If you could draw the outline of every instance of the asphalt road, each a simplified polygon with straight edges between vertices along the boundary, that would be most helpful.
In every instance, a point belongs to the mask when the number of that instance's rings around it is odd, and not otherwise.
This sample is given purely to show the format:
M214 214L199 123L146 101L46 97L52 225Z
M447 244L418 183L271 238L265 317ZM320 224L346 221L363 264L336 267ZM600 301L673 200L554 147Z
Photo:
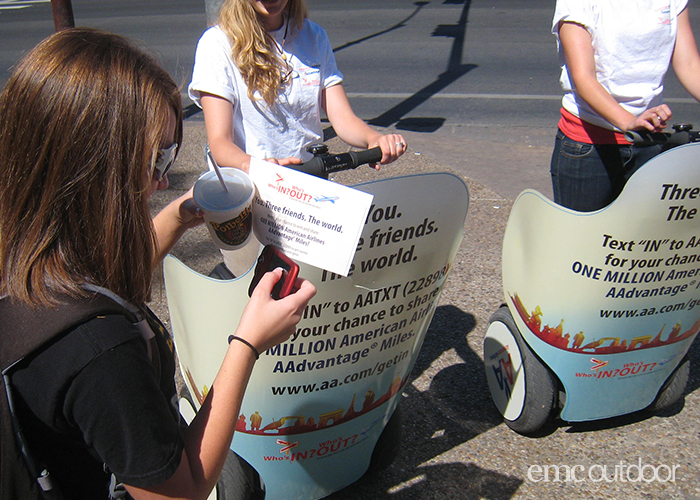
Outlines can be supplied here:
M327 29L356 114L378 127L398 130L406 135L412 153L424 155L513 199L528 186L551 196L548 168L561 95L558 80L559 71L554 38L549 31L555 0L455 0L433 1L393 0L371 1L309 0L311 17ZM196 43L206 24L204 1L72 0L76 24L103 28L134 38L153 51L183 89L189 81ZM25 52L54 30L50 0L0 0L0 84L6 80L10 66ZM697 122L698 106L683 92L671 71L667 79L667 101L674 111L674 122ZM700 27L698 0L690 0L695 25ZM506 165L501 158L503 149L511 150L512 157ZM465 142L479 142L477 149L462 147Z
M327 29L356 114L378 127L398 130L406 135L412 152L424 155L511 198L529 186L550 196L548 166L560 102L559 73L554 37L549 33L554 0L455 0L433 1L393 0L371 1L309 0L311 17ZM153 51L183 89L189 81L196 42L206 25L204 1L72 0L76 24L103 28L134 38ZM54 30L50 0L0 0L0 83L5 82L10 66L26 51ZM699 111L696 103L689 99L671 72L667 80L667 99L675 113L674 121L694 122ZM499 156L505 147L512 151L513 159L505 165ZM461 146L467 140L481 143L475 150ZM691 9L698 0L690 0L691 12L700 15L700 9Z

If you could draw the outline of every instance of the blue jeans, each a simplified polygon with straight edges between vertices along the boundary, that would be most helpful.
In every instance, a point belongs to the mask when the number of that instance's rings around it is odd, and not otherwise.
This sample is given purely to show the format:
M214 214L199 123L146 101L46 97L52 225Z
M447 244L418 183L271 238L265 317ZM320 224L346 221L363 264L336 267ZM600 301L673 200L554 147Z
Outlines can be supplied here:
M617 198L630 176L650 159L661 152L661 145L640 147L629 145L606 144L600 145L581 143L568 138L559 130L556 137L554 150L552 155L550 171L555 202L568 208L584 212L595 211L608 205Z

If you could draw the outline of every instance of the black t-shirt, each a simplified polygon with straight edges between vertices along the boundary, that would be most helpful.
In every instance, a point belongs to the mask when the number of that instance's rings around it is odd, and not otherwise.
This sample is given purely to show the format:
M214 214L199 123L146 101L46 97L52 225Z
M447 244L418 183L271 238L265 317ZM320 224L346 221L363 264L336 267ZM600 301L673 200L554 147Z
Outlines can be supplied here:
M110 474L104 471L105 464L121 483L142 487L154 486L170 478L179 465L184 445L182 435L182 420L177 409L177 398L174 380L174 360L172 339L149 310L149 322L156 335L160 371L148 356L147 345L137 328L123 315L111 315L95 318L66 333L24 361L11 377L18 397L19 415L31 450L47 467L66 498L94 500L107 497Z

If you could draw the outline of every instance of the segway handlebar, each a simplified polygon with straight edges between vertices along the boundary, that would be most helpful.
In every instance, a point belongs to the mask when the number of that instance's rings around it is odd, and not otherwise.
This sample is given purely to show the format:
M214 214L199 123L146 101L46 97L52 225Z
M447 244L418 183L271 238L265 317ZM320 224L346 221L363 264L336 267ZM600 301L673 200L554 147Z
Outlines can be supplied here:
M660 132L650 132L645 130L641 131L628 131L624 133L625 137L628 141L636 146L662 145L664 150L687 143L700 141L700 132L692 131L692 124L677 124L672 126L674 133Z
M295 165L291 164L286 167L320 177L327 178L329 173L345 170L354 169L363 164L378 163L382 157L382 153L381 148L377 147L366 150L334 154L328 153L328 147L324 144L315 144L305 148L315 156L308 161L300 164Z

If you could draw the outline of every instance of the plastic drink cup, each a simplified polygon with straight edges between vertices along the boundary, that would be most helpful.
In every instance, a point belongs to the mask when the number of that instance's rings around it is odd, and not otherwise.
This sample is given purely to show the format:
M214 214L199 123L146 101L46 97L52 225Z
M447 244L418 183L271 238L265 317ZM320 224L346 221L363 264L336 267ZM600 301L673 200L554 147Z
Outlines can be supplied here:
M215 171L210 171L202 175L195 184L193 192L194 200L203 212L205 222L212 238L219 248L226 250L233 250L243 247L251 239L252 217L252 202L255 190L254 184L246 173L241 170L233 168L220 168L220 172L225 183L228 191L225 191Z

